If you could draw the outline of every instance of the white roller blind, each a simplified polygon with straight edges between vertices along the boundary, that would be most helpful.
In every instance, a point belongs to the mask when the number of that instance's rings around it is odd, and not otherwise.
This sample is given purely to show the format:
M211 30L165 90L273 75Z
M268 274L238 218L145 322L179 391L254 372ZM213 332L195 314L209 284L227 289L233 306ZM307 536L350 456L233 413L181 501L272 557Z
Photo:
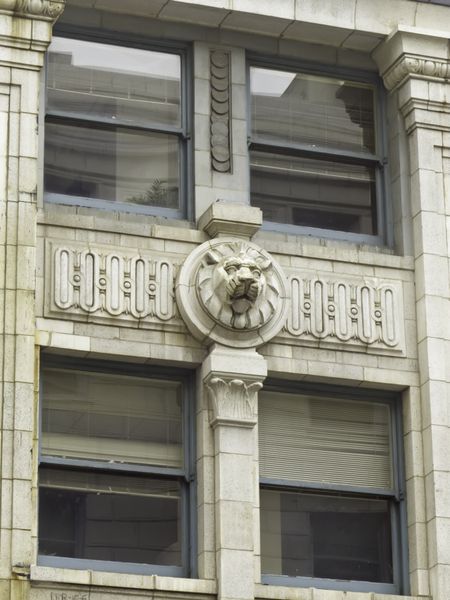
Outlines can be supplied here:
M376 488L392 488L391 438L390 431L390 410L388 404L348 400L265 391L260 393L259 406L260 477L317 483L325 483Z

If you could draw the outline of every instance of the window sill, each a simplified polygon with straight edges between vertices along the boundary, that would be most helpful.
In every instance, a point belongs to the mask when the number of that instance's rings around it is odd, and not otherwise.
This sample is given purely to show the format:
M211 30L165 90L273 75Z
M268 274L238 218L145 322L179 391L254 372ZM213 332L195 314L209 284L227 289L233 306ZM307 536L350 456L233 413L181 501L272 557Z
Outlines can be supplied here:
M394 254L392 249L382 246L372 246L365 244L359 244L348 241L302 235L294 235L285 233L260 230L251 240L263 247L270 253L277 254L344 262L350 262L356 264L399 269L409 271L414 270L414 260L412 256L402 256Z
M312 600L314 596L313 593L313 588L304 588L256 584L255 587L255 599L262 600ZM385 594L369 592L351 592L352 600L431 600L427 597L421 596L410 596ZM328 600L343 600L345 592L341 591L328 590L324 590L324 597Z
M32 565L30 569L30 579L32 583L52 583L120 588L124 588L144 590L159 590L167 592L176 592L212 595L217 593L216 581L211 580L179 578L154 575L144 575L102 572L98 571L70 569Z

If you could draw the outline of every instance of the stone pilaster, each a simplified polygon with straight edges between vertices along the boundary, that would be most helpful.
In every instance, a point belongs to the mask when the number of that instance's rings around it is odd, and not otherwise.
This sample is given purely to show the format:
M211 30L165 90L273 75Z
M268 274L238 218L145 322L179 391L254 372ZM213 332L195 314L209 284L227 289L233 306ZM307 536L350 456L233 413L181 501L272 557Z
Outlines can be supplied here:
M254 558L259 556L258 526L259 504L258 469L257 411L257 394L266 375L266 361L254 350L235 350L215 345L203 364L202 373L205 389L209 399L210 424L214 433L215 507L215 550L218 585L218 596L220 600L249 600L254 598L255 571L260 572Z
M422 414L421 435L423 446L423 473L426 491L424 510L420 508L418 501L410 498L409 512L414 514L414 527L410 526L410 559L414 594L427 594L425 570L429 571L430 592L435 600L446 600L450 586L450 357L450 283L449 279L450 245L450 58L448 38L411 30L396 31L375 53L386 87L398 98L398 108L403 115L408 142L411 184L410 189L410 204L413 233L417 323ZM428 554L423 552L428 541ZM416 474L421 470L416 464Z
M36 536L36 520L33 510L32 496L36 494L35 455L37 450L35 412L35 287L36 251L35 246L36 224L36 195L38 171L37 155L38 143L37 135L40 73L44 58L44 53L50 41L53 20L61 13L64 3L40 0L0 0L0 18L2 24L0 38L0 340L0 373L1 475L0 584L5 595L13 597L22 593L23 573L33 560ZM10 586L11 576L15 584Z

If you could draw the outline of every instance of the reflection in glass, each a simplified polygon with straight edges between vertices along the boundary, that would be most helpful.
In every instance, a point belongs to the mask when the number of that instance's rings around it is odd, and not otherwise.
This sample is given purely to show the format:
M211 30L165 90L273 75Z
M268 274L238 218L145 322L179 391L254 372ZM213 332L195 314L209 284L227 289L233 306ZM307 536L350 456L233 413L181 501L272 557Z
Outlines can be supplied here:
M390 514L388 501L379 499L358 498L261 489L261 536L262 570L264 574L280 575L391 583L393 579Z
M181 70L180 59L178 55L87 41L63 38L54 38L49 48L47 75L47 105L49 111L60 111L72 116L87 116L94 119L105 119L124 124L158 125L181 127L180 100L181 89L180 82Z
M177 382L160 381L151 379L64 369L47 368L43 370L42 441L42 454L70 458L77 458L171 467L181 467L183 458L182 449L182 424L181 385Z
M252 131L254 139L261 138L269 142L309 144L312 150L319 148L329 148L374 154L375 150L374 111L374 88L367 84L359 84L337 79L252 67L251 74Z
M274 222L373 235L377 233L375 178L375 169L361 165L276 154L253 151L250 156L251 166L251 204L262 209L265 220Z
M138 205L162 207L175 209L179 208L179 143L176 136L162 133L140 132L124 128L103 129L84 126L47 122L45 138L45 192L50 193Z
M181 566L180 491L179 484L175 481L135 476L125 476L111 473L105 474L40 468L39 554L43 555L96 560Z

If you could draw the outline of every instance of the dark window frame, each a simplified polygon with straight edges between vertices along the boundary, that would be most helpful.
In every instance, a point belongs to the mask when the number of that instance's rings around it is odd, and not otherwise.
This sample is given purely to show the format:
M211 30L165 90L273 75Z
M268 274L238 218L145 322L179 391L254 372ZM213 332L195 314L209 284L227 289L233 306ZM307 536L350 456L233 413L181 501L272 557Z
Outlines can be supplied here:
M181 122L179 127L151 125L134 125L117 120L114 125L107 119L75 116L63 111L47 111L47 68L44 69L44 87L45 91L44 108L45 123L75 124L104 129L111 131L118 126L135 132L164 133L176 136L179 142L179 209L175 209L126 203L61 194L47 193L43 187L44 203L85 207L106 210L110 212L123 212L177 219L193 220L193 181L192 177L193 167L192 158L193 152L191 131L193 122L192 56L191 45L187 43L153 39L137 35L128 35L118 36L118 33L106 30L85 28L61 24L56 24L53 37L64 38L129 48L172 54L180 56L180 108Z
M403 446L402 417L401 399L399 393L369 389L357 390L345 387L321 384L297 383L268 378L264 385L264 390L284 393L322 397L326 396L346 400L378 402L389 405L391 417L393 488L389 490L374 489L322 483L318 484L300 481L296 482L278 479L260 477L260 488L282 491L295 491L308 493L329 494L336 493L348 498L378 498L388 500L390 504L392 561L393 565L393 583L381 583L350 580L341 580L312 577L294 577L286 575L266 575L261 572L262 584L292 587L315 587L321 589L389 594L409 594L409 574L407 528L405 472Z
M37 565L63 568L104 571L133 574L170 576L195 578L197 574L196 551L197 546L196 531L196 489L195 456L196 439L195 432L195 411L194 374L186 369L177 369L93 359L76 359L72 357L41 353L40 370L44 367L57 368L96 373L130 376L180 382L182 386L183 405L182 409L183 429L183 468L156 467L127 463L107 463L90 459L64 458L42 455L42 383L40 384L39 403L39 434L38 467L55 468L95 473L152 476L180 482L181 498L182 566L171 566L65 557L37 554Z
M388 167L385 90L381 79L377 74L356 69L342 68L278 57L269 57L258 54L247 53L247 103L248 127L247 138L249 152L257 150L306 158L343 162L347 159L349 163L375 167L376 210L378 234L372 235L267 221L263 221L262 229L290 234L305 235L373 245L392 247L393 243L391 210L388 183ZM375 153L371 156L360 153L326 149L312 149L309 144L277 143L252 135L252 122L250 72L251 67L271 69L327 77L334 79L344 78L350 82L371 84L374 89L374 128L376 144Z

